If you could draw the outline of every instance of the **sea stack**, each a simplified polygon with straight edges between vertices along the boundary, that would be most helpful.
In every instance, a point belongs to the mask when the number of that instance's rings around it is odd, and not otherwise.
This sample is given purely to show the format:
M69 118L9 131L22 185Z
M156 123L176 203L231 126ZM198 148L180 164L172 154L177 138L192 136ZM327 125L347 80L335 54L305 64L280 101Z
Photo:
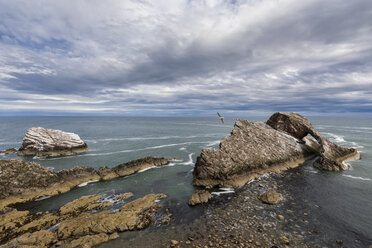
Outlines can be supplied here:
M193 183L197 186L203 186L207 188L218 187L239 187L254 179L271 172L275 172L298 166L307 160L319 156L313 166L323 170L333 171L346 170L347 166L341 163L346 160L359 159L359 154L354 148L346 148L340 147L323 137L311 124L308 120L299 114L295 113L278 112L271 116L267 123L259 122L253 122L237 119L230 136L222 139L218 150L203 150L197 159L193 175ZM313 138L306 136L310 134Z
M22 145L18 151L18 155L23 156L29 155L43 157L51 157L76 154L84 152L88 150L88 146L78 135L74 133L66 132L59 130L47 129L40 127L34 127L29 129L23 139Z

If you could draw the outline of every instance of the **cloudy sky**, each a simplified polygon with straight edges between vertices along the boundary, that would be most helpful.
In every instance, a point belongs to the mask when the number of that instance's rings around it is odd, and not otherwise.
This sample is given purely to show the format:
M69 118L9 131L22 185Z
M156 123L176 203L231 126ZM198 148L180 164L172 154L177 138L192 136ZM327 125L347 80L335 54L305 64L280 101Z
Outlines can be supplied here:
M296 111L307 114L341 114L372 113L372 0L366 0L185 0L85 0L10 0L0 0L0 115L97 115L214 115L217 110L227 115L263 114L275 111Z

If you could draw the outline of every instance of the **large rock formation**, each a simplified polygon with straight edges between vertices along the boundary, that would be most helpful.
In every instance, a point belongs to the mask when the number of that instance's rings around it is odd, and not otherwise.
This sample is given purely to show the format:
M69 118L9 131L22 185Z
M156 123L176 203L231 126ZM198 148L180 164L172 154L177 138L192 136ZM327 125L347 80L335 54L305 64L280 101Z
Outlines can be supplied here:
M318 155L321 155L315 164L318 168L330 170L335 170L346 169L342 164L343 160L350 158L358 158L359 153L354 149L341 148L321 136L312 126L309 121L300 115L295 113L275 113L267 123L259 122L254 123L246 120L237 120L232 131L230 136L222 139L218 150L203 150L196 162L195 168L193 172L194 177L193 182L195 186L203 186L209 188L217 186L230 187L241 186L251 180L269 172L273 172L282 170L297 166L305 161ZM319 144L307 137L307 133L311 135L319 142Z
M319 154L319 158L315 161L314 166L320 169L331 171L335 171L346 170L347 166L341 162L351 159L359 159L359 153L353 148L344 148L337 145L331 142L320 134L312 125L309 120L297 113L277 112L271 116L267 122L268 125L277 130L283 131L301 140L308 135L310 135L317 140L321 147Z
M107 180L132 174L144 169L154 166L159 166L168 164L172 159L147 157L125 163L112 168L102 167L96 170L88 166L77 167L70 169L55 172L43 167L39 164L32 162L26 162L19 159L11 160L0 160L0 210L11 204L33 200L41 197L45 197L55 195L66 192L80 184L87 183L92 181Z
M35 155L41 157L49 157L75 154L84 152L88 150L87 144L83 141L80 138L77 134L66 132L59 130L47 129L40 127L34 127L29 129L23 139L22 145L18 151L18 155L22 156L27 155Z

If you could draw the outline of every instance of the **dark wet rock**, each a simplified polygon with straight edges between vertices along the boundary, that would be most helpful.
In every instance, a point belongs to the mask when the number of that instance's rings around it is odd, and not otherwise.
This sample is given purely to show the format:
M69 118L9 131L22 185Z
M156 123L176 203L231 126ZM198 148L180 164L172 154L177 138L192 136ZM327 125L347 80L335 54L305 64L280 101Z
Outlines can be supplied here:
M267 122L268 125L277 130L283 131L301 140L308 135L310 135L317 140L321 148L319 152L319 158L314 162L314 166L318 168L323 170L334 171L346 170L347 166L341 162L350 159L360 159L359 154L356 149L352 148L344 148L337 145L333 143L321 135L312 125L309 120L297 113L287 112L278 112L273 114Z
M0 155L1 153L8 154L17 153L17 149L14 148L10 148L5 150L0 150Z
M38 198L60 194L66 192L80 184L92 181L107 180L132 174L144 169L154 166L159 166L168 164L172 159L147 157L140 159L131 161L124 163L112 168L100 168L97 170L88 166L80 166L65 170L55 172L43 167L39 164L32 162L26 162L20 159L10 160L0 160L0 210L11 204L33 200Z
M40 127L34 127L29 129L23 139L22 145L18 151L18 155L22 156L29 155L35 155L41 157L52 157L56 156L76 154L84 152L88 150L88 146L77 134L66 132L59 130L47 129Z
M188 204L191 206L193 206L199 204L206 203L213 197L208 191L204 190L199 190L195 192L194 192L190 199L189 200Z
M266 123L258 122L252 122L238 119L235 124L230 136L222 139L218 150L203 150L197 159L193 173L193 181L194 185L210 188L217 186L222 187L231 187L241 186L248 182L265 174L271 172L275 172L295 167L303 163L304 161L319 155L319 157L313 165L324 170L343 170L347 168L342 162L346 160L359 159L359 154L355 149L344 148L340 147L323 137L311 124L307 119L296 113L274 113ZM308 134L314 137L316 141L306 137Z
M263 194L260 195L259 198L263 203L272 204L272 205L277 204L284 200L283 196L280 193L272 191L268 191Z

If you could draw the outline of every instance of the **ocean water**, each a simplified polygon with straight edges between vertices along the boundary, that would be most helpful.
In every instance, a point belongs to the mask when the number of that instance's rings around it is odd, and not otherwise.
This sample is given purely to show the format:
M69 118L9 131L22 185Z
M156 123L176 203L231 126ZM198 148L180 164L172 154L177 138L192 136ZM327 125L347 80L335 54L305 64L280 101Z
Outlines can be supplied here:
M107 199L124 192L133 192L137 198L150 193L164 193L169 196L164 203L181 213L177 218L179 222L185 222L197 217L200 213L199 208L189 208L186 203L194 190L192 183L192 171L197 157L203 149L209 149L218 148L219 141L230 133L236 118L225 118L225 124L221 124L217 118L211 117L28 117L0 117L0 151L9 148L19 148L23 137L28 128L39 126L77 133L89 145L89 151L79 155L45 159L34 157L23 157L28 161L33 161L56 171L82 165L88 165L95 168L106 166L112 167L127 161L148 156L178 158L169 165L159 168L150 169L124 178L120 178L105 182L96 182L81 186L61 195L16 206L20 209L28 209L34 212L56 210L62 205L81 196L89 194L102 194ZM328 221L337 220L345 229L345 233L359 234L372 240L372 118L356 117L345 118L337 117L309 117L310 121L325 137L342 146L356 148L361 154L362 160L347 162L349 170L342 172L322 172L308 165L304 165L300 193L305 195L315 203L320 206L318 214ZM240 117L254 121L265 121L269 117ZM0 159L10 159L18 157L14 155L0 155Z

